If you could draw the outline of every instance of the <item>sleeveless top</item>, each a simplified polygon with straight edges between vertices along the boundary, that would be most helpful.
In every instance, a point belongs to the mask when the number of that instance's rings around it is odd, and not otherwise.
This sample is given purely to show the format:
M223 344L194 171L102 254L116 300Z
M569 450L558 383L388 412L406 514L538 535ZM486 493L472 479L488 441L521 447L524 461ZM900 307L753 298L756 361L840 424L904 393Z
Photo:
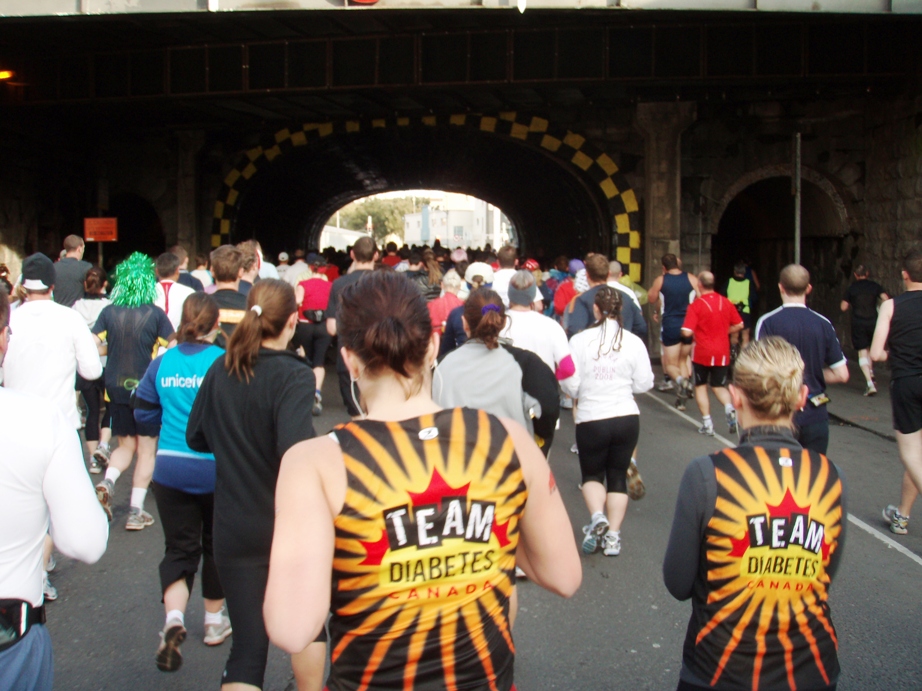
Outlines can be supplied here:
M686 665L696 676L716 688L789 689L823 688L836 682L839 672L837 638L827 603L830 578L826 571L843 530L842 483L835 466L825 456L808 450L782 448L770 451L759 446L742 446L709 456L714 466L718 492L714 512L705 529L701 565L704 593L696 589L683 657Z
M888 358L890 365L892 379L922 374L922 291L908 291L894 298L893 312L888 338L889 354Z
M663 320L673 319L682 321L690 303L689 296L694 290L687 273L671 274L667 272L664 276L661 291L664 303Z
M519 520L528 497L519 461L508 433L499 420L483 411L457 407L402 422L355 421L336 427L332 434L341 445L347 476L347 492L342 512L336 517L330 629L331 669L327 685L330 691L390 689L508 691L513 683L514 646L508 621L509 599L513 585Z
M741 280L731 276L728 282L727 291L727 298L735 306L742 305L742 313L747 314L751 313L750 304L750 280L746 278Z

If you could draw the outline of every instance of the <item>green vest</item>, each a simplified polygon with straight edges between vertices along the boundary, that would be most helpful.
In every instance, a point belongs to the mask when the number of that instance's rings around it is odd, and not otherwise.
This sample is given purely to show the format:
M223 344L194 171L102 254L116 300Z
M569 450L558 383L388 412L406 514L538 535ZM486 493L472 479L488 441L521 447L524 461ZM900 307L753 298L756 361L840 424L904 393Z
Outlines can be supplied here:
M743 313L750 314L750 306L749 302L750 294L750 280L745 278L741 280L731 277L728 283L727 292L727 297L729 301L735 305L743 304Z

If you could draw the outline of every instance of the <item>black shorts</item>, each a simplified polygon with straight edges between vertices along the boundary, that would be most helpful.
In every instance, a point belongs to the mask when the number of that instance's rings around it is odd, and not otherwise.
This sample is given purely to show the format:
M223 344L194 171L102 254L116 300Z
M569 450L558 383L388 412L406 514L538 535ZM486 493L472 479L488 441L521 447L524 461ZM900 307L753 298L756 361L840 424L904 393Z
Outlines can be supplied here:
M637 444L639 436L639 414L580 423L576 425L576 437L582 478L582 482L593 481L607 484L607 492L627 493L626 475L634 449Z
M693 362L694 382L695 386L704 386L708 384L712 387L717 388L726 388L729 382L729 366L708 366Z
M893 422L894 429L903 434L912 434L922 429L922 374L913 376L903 377L892 380L890 385Z
M691 343L691 335L685 340L681 331L683 319L668 318L664 318L662 322L661 337L662 344L667 347L677 345L681 343Z
M751 330L752 326L752 317L751 313L741 313L740 316L743 322L743 330Z
M876 320L853 319L851 326L851 339L853 347L857 350L869 349L871 345L876 324Z
M295 346L303 347L306 357L312 368L323 367L325 355L330 345L332 338L327 331L325 322L313 323L299 320L293 340Z
M113 435L120 437L128 437L139 436L158 437L160 433L159 426L144 425L136 422L132 410L129 405L111 402L107 405L111 423L110 427Z

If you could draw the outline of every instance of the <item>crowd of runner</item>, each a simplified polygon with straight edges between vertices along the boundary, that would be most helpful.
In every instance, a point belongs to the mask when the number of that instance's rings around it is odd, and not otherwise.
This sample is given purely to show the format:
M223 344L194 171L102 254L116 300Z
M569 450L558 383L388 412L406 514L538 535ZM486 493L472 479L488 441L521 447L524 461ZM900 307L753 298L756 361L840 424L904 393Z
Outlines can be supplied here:
M3 438L26 476L0 461L0 658L0 689L50 689L53 670L43 604L58 597L48 578L56 552L92 563L103 554L118 500L117 483L134 461L125 530L142 531L156 522L144 505L152 489L166 544L159 570L165 618L154 662L165 673L181 668L186 608L201 568L205 644L215 646L234 636L221 684L228 689L262 687L270 641L289 652L298 689L319 691L325 682L328 689L512 689L517 576L565 597L574 594L581 582L580 553L619 556L627 504L645 493L637 462L641 412L633 397L654 387L649 340L659 344L664 376L657 389L675 392L679 409L693 396L701 414L700 434L715 436L709 387L741 445L693 461L684 475L663 570L669 592L693 603L678 689L834 689L838 674L837 645L826 597L844 546L846 493L837 467L825 457L829 439L826 385L849 380L845 357L830 321L808 307L810 271L793 263L777 277L782 306L753 322L761 284L744 261L722 287L710 271L688 274L674 254L662 256L662 272L645 291L603 254L558 258L544 267L509 245L496 250L377 247L371 237L360 238L347 252L281 252L275 266L252 239L194 258L177 245L154 259L136 252L108 273L83 261L83 240L69 235L57 263L38 253L24 259L21 277L0 293L0 357L5 354L0 412ZM922 477L922 252L912 252L902 264L903 293L892 300L861 265L840 307L853 313L852 338L866 382L865 396L877 393L871 361L890 360L894 419L904 474L901 501L883 510L891 532L904 535ZM565 409L572 409L586 516L579 547L547 460ZM313 418L324 415L323 377L334 359L340 397L352 420L317 438ZM650 340L644 305L661 331ZM786 588L766 585L781 572Z

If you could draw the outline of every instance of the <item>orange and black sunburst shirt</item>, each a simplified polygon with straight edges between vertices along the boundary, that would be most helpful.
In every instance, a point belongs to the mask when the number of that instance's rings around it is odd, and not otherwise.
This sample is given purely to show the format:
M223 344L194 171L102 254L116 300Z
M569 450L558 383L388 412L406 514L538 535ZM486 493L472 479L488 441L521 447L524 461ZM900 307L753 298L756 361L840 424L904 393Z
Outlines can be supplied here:
M741 446L694 460L685 472L679 492L675 517L663 569L666 586L677 599L692 599L692 611L683 652L682 679L694 685L723 690L800 691L823 689L835 684L838 677L837 638L827 601L830 583L840 560L844 541L845 496L843 480L836 466L821 454L802 449L788 429L753 428Z
M458 408L401 422L354 421L333 430L344 457L348 483L344 507L336 519L332 594L330 691L399 689L408 691L475 690L509 691L513 680L514 645L508 621L509 599L513 585L519 522L528 495L510 435L498 419L482 411Z

